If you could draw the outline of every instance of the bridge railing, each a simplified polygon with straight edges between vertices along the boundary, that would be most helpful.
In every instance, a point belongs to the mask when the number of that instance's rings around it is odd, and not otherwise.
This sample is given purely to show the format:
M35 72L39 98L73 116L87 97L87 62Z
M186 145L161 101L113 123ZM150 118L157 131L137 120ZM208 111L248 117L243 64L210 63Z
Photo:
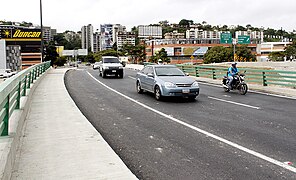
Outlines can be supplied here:
M272 85L276 85L296 88L296 72L294 71L280 71L267 69L239 68L240 72L245 72L246 76L246 80L247 82L260 84L264 86ZM193 76L200 77L210 78L213 79L222 79L226 74L228 69L227 67L215 66L202 66L182 65L176 65L185 72Z
M20 100L22 96L26 96L27 92L31 87L32 83L48 69L50 68L50 61L42 63L38 64L37 64L24 70L9 78L0 84L0 130L1 136L7 136L9 133L9 119L14 111L16 109L20 109L20 105L21 101Z

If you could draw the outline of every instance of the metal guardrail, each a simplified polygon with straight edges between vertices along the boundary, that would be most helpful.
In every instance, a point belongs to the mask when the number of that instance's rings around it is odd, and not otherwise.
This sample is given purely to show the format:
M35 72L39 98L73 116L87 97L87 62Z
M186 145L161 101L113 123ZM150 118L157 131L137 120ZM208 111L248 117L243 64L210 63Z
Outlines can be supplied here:
M143 63L144 67L148 65L153 65L157 63L147 62L145 62Z
M296 72L294 71L282 71L263 69L241 68L239 68L240 72L245 72L246 76L246 81L249 82L254 83L261 84L264 86L273 85L277 85L291 87L296 88ZM211 66L203 66L181 65L177 65L178 67L184 71L184 72L197 77L204 77L214 79L222 79L226 74L228 69L227 67Z
M6 136L10 133L8 132L9 126L9 119L15 109L20 109L20 100L22 96L26 96L27 92L27 90L31 88L32 83L48 69L50 68L50 61L42 63L38 64L37 64L25 70L21 71L15 75L7 79L7 80L0 84L0 130L1 136Z

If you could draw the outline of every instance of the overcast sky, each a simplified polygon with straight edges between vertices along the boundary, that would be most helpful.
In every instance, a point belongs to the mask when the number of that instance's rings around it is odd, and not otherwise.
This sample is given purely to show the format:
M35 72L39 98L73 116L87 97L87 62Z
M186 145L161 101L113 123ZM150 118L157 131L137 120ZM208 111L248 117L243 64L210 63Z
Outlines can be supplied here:
M166 19L171 23L178 23L182 19L192 20L196 23L200 23L204 21L211 25L245 25L250 24L255 27L260 27L278 29L282 28L287 31L291 31L296 30L296 0L204 0L42 0L43 8L43 26L50 26L59 32L63 32L66 30L79 31L83 25L92 24L97 30L101 24L109 23L125 25L129 31L133 26L154 24ZM40 0L5 0L1 3L0 20L12 21L23 22L21 21L31 22L34 24L40 24L40 17L39 4Z

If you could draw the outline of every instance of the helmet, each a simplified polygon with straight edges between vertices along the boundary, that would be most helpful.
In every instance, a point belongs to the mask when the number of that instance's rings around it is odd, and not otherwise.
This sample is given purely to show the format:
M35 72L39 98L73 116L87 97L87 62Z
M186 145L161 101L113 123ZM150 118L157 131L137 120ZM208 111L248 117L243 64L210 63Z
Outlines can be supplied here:
M232 62L232 65L237 65L237 62Z

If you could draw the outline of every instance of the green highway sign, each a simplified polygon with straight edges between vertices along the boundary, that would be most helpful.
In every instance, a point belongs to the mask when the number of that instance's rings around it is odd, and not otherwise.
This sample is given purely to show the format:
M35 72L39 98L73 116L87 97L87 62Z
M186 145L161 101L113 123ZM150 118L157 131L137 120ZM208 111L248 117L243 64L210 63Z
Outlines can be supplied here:
M243 35L239 35L238 38L238 44L250 44L250 36Z
M220 43L223 44L232 44L232 37L231 33L221 33L220 39Z

